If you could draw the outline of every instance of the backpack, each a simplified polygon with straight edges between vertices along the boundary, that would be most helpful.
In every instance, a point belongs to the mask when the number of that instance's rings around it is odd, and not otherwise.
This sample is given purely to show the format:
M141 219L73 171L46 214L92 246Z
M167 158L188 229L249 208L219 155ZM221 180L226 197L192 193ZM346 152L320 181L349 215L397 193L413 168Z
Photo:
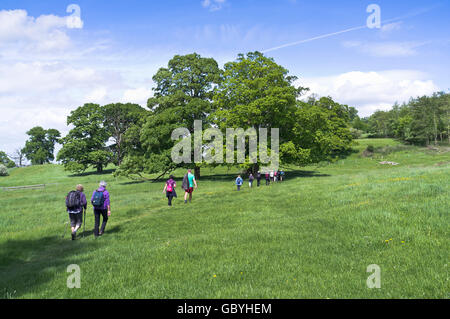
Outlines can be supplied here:
M97 190L97 191L94 192L94 194L92 202L93 206L97 208L103 208L103 205L105 200L103 194L103 192L101 192Z
M81 197L80 192L76 191L70 191L67 196L66 199L66 207L69 209L76 209L81 207Z
M173 190L173 183L171 183L167 182L167 190L168 192L172 192Z

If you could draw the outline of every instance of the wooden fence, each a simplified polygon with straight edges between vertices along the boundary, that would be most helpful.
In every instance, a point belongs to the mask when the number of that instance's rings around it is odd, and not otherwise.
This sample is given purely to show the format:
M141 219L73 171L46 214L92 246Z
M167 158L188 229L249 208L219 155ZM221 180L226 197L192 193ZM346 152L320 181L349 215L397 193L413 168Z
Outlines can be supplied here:
M44 184L40 184L38 185L31 185L25 186L7 187L0 187L3 190L8 191L21 190L36 189L40 189L45 188L46 185Z

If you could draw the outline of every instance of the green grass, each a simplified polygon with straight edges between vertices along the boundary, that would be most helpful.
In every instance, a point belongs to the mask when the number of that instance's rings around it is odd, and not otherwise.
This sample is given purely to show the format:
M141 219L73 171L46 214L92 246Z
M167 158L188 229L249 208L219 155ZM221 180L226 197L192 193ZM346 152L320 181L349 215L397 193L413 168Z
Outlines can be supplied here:
M176 172L179 197L170 209L162 192L163 183L137 183L121 178L113 178L110 172L100 175L72 176L57 165L45 165L11 170L9 177L0 178L0 187L47 183L44 190L0 191L0 298L449 298L449 207L450 153L415 147L400 147L387 154L376 153L369 159L360 154L370 143L376 147L396 147L398 143L389 139L360 139L352 155L335 163L299 168L289 168L285 182L253 189L246 187L239 193L235 191L234 175L238 171L219 168L212 170L204 169L192 204L184 205L181 196L181 171ZM93 217L91 206L88 213L86 238L75 241L61 238L67 218L64 206L64 196L79 183L84 184L88 199L101 178L107 180L112 200L112 214L105 235L96 240L92 235ZM78 264L81 269L81 289L67 289L67 268L69 264ZM371 263L381 266L381 289L367 289L367 269ZM381 160L399 162L399 166L379 165Z

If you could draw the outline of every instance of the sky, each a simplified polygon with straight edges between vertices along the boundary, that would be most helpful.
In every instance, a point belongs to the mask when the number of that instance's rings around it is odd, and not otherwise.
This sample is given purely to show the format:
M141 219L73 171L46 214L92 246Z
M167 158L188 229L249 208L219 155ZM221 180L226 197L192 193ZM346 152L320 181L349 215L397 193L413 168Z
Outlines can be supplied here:
M182 1L114 0L0 0L0 149L10 154L24 146L28 130L35 126L59 129L63 136L71 129L65 124L70 111L86 103L106 104L116 102L137 103L145 107L147 99L152 96L153 75L175 55L196 52L203 56L216 58L220 66L236 59L238 54L257 50L265 53L298 77L295 85L309 87L311 95L330 96L338 102L357 108L360 116L368 116L377 110L387 110L395 103L407 102L410 98L450 89L450 1L388 0L355 1L247 0L186 0ZM366 12L370 4L376 4L380 10L381 23L379 28L368 28L367 21L374 11Z

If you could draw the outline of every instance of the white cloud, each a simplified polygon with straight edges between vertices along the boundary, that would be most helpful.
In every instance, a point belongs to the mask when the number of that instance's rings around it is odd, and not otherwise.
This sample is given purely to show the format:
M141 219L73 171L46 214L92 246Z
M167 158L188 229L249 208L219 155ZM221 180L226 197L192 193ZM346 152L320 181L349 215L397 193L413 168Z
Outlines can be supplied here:
M102 104L105 100L107 96L107 89L104 87L97 87L86 95L84 99L84 100L89 102L90 103Z
M70 39L66 32L68 27L68 17L63 17L52 15L42 15L36 18L28 15L27 11L23 10L0 10L0 47L4 48L13 45L23 50L28 50L45 51L67 49L70 45ZM76 21L78 27L82 27L82 20Z
M413 56L417 54L417 48L429 43L430 42L367 42L351 41L343 42L343 46L347 48L354 48L361 52L369 55L375 57L402 57Z
M204 0L202 1L202 5L204 8L208 8L211 11L217 11L221 9L226 2L226 0Z
M338 102L357 108L360 116L368 116L378 109L383 110L388 110L396 102L406 102L412 97L428 95L440 89L432 80L426 79L426 74L418 71L410 70L389 70L391 71L369 72L349 72L334 76L311 78L306 78L298 80L295 84L310 88L309 95L314 93L323 96L330 96Z
M0 62L0 111L1 115L0 120L0 149L10 152L24 145L27 138L25 132L34 126L38 125L47 128L56 128L64 134L68 131L66 120L71 110L88 102L102 102L109 103L119 99L121 94L127 87L123 82L121 75L115 72L98 70L89 67L77 68L67 63L59 62L17 62L11 65ZM108 95L109 91L114 93Z
M122 100L125 103L135 103L140 105L144 107L145 106L147 105L147 100L151 97L153 93L151 89L144 87L139 87L141 88L125 90Z
M400 30L403 23L402 21L398 21L400 22L395 22L387 24L382 25L381 30L381 32L385 33L390 32L397 30Z

